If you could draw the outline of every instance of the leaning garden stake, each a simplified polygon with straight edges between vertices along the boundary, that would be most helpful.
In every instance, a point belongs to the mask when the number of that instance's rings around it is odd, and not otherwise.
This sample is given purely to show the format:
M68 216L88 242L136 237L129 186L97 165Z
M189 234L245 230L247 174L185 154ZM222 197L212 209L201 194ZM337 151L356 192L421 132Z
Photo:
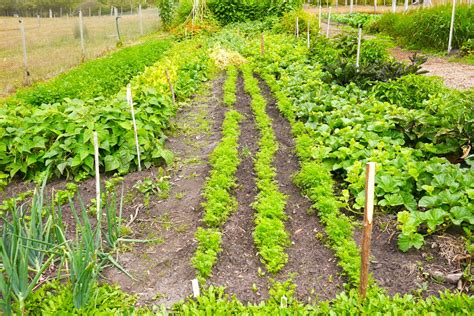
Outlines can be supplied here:
M172 99L174 106L176 103L176 97L173 85L167 69L165 69L165 73L166 77L169 87L170 91L172 94Z
M456 0L453 0L452 11L451 21L449 34L448 47L448 54L450 54L452 49L452 40L454 29L455 12Z
M363 233L361 256L360 286L359 293L362 298L366 298L367 286L368 288L369 265L370 247L371 241L372 227L372 223L374 207L374 198L375 176L376 162L369 162L366 166L365 202L364 224Z
M134 129L135 142L137 154L138 164L138 171L142 171L141 170L140 147L139 146L137 129L134 110L132 94L131 90L131 86L129 83L127 86L127 90L126 95L127 101L131 109L133 127Z

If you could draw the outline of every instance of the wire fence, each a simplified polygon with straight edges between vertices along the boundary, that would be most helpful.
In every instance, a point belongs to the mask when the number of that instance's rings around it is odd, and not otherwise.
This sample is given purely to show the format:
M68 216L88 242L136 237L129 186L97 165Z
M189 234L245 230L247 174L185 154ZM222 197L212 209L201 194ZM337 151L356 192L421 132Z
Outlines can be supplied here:
M107 14L94 15L87 10L83 14L83 50L81 43L80 19L78 13L71 15L67 14L61 17L16 17L0 17L0 80L0 97L4 97L13 92L24 84L24 73L25 65L22 38L21 25L23 23L25 38L27 68L33 82L50 78L78 64L83 60L92 59L105 54L116 47L118 41L117 24L120 35L120 40L126 45L136 42L140 36L148 34L159 29L159 12L155 7L142 10L132 8L127 11L113 10Z

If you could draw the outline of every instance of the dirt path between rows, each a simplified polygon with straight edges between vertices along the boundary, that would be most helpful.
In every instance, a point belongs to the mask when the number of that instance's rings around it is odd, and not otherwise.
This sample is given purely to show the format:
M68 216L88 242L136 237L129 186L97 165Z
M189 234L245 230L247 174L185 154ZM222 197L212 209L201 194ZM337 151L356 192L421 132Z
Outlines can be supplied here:
M445 58L420 54L427 56L428 58L427 62L422 66L422 70L428 71L427 76L436 76L441 77L445 85L451 89L464 90L469 90L474 88L474 66L455 62L450 62ZM414 51L405 50L400 47L389 49L389 53L397 60L399 61L410 62L409 58L416 52ZM347 26L331 22L329 36L332 38L344 32L344 27L348 27ZM321 21L321 34L326 37L327 27L327 20ZM373 35L366 35L365 38L373 38Z
M255 199L258 192L255 181L254 166L253 158L258 150L259 131L257 129L253 113L250 107L251 98L244 90L243 78L240 74L237 81L236 102L235 109L245 117L240 125L241 135L239 141L239 152L241 161L236 173L238 187L235 191L238 204L238 210L231 215L223 229L222 251L219 255L217 263L214 268L213 275L209 280L210 284L222 286L226 286L228 294L234 295L243 302L251 302L256 303L268 298L269 281L262 275L259 276L258 271L265 271L264 267L260 260L253 240L254 218L254 211L251 206Z
M136 244L131 250L119 255L119 261L137 280L133 280L113 268L103 273L107 282L119 284L126 292L137 294L139 305L164 303L167 307L192 294L191 280L195 278L195 271L191 264L191 258L194 254L197 244L193 236L202 218L201 190L209 171L207 160L209 155L220 140L220 130L226 109L222 104L222 87L223 77L213 82L211 95L199 97L188 106L180 111L175 119L177 126L177 134L169 138L165 146L175 154L177 163L171 168L171 179L172 187L166 200L152 200L149 209L139 216L132 226L134 234L133 238L141 238L145 239L160 238L162 242L145 244Z
M273 122L273 127L279 146L274 162L277 172L277 179L281 192L287 195L286 213L288 217L286 224L286 229L290 235L291 245L288 249L289 260L279 275L279 279L286 279L295 273L294 282L297 286L297 298L302 301L310 303L319 300L333 299L342 289L342 281L340 277L341 272L337 265L337 260L331 250L325 247L320 239L315 238L319 234L324 234L324 229L315 216L307 214L312 204L309 200L301 195L300 191L292 181L292 176L300 170L299 163L295 153L295 146L289 122L281 115L276 105L276 101L273 97L269 87L260 79L260 88L268 103L267 112Z
M442 78L446 86L453 89L464 90L468 90L474 87L474 66L470 65L453 62L450 62L444 58L432 56L428 56L427 63L423 64L422 69L428 71L427 76L437 76ZM390 50L391 55L398 60L408 62L410 57L416 52L404 50L399 47L397 47Z

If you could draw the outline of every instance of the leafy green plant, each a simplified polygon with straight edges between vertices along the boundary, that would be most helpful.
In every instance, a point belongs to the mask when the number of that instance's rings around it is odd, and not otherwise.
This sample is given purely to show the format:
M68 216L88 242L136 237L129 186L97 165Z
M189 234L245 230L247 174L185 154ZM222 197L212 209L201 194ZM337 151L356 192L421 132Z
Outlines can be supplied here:
M158 8L160 13L160 17L162 22L165 29L169 28L173 21L174 17L175 5L175 1L173 0L158 0L157 3Z
M212 272L212 268L217 260L217 255L221 250L220 246L221 242L221 233L216 229L210 228L206 229L199 227L196 233L195 237L198 242L198 247L195 254L192 259L192 263L198 272L198 275L201 280L203 280L210 276Z
M232 65L228 67L227 74L227 78L224 84L223 91L224 89L224 104L228 106L232 106L236 101L236 86L238 71L236 67Z
M123 89L115 98L108 100L101 98L86 101L75 99L66 99L63 103L45 104L38 107L24 106L8 106L0 108L0 134L1 138L0 147L4 149L0 153L0 169L11 178L19 176L31 179L41 179L46 172L53 177L72 177L83 178L94 174L92 135L97 130L100 142L100 162L102 171L123 174L137 168L137 156L129 106ZM170 119L175 113L177 106L173 102L166 75L167 70L175 89L177 101L184 100L196 92L202 82L206 81L210 70L208 55L199 38L185 43L176 44L160 62L146 69L143 73L132 80L139 143L141 151L141 164L148 169L152 164L169 163L172 158L171 152L163 148L165 130L170 126Z
M66 185L66 189L64 190L58 190L55 195L54 200L54 204L58 205L62 205L66 203L71 199L73 199L75 194L76 194L78 188L77 184L73 183L67 183Z

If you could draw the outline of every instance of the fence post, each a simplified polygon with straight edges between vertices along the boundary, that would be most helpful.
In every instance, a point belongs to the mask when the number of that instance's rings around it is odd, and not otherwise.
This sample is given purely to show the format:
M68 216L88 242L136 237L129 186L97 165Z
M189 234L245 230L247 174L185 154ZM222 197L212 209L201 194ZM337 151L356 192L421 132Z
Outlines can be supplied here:
M81 46L82 60L86 59L85 58L85 49L84 38L83 21L83 17L82 10L79 10L79 22L80 36Z
M19 19L20 26L20 30L22 38L23 57L24 71L24 85L29 85L30 83L30 74L28 68L27 48L26 47L26 36L23 19Z

